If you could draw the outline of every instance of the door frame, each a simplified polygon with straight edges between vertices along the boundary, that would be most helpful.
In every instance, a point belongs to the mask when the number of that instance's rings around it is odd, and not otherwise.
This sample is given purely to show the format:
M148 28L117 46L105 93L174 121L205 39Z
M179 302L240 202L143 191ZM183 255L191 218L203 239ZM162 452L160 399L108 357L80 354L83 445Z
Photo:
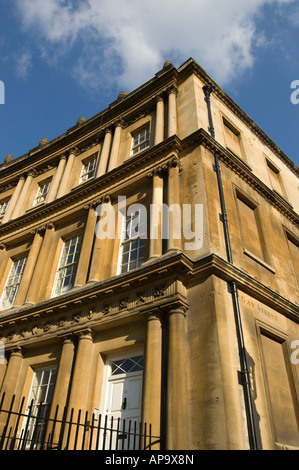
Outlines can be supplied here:
M141 355L144 356L144 351L142 347L137 349L132 349L117 353L113 354L108 354L105 359L105 368L103 378L102 396L101 397L100 412L102 416L109 415L110 411L106 412L109 398L109 378L111 383L111 381L126 377L126 373L115 376L115 379L111 379L111 362L117 360L133 357ZM137 371L132 373L132 378L134 373L137 377L137 375L142 374L142 385L141 396L140 417L140 421L142 414L142 400L143 394L144 372L144 367L142 371Z

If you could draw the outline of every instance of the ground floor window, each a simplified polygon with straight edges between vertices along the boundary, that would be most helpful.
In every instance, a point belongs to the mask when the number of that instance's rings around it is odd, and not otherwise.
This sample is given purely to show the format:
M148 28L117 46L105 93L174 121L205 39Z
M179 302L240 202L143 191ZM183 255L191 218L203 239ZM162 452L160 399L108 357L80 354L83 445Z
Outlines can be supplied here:
M34 444L35 447L38 447L39 443L43 441L44 433L46 430L47 421L45 419L49 413L55 384L57 368L56 366L49 367L38 369L34 372L31 389L27 406L26 414L30 414L30 417L26 419L23 425L23 433L26 433L25 439L27 448Z

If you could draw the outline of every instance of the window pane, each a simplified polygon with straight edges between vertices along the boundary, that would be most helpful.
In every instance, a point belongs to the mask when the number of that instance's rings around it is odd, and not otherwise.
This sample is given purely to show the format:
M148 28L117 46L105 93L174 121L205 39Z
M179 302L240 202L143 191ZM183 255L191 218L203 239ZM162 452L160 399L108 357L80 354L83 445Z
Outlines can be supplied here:
M34 205L40 204L40 203L44 202L48 193L50 185L50 180L46 182L40 184L34 201Z
M3 217L6 211L8 206L9 200L5 200L7 201L2 201L4 202L0 203L0 218Z
M129 270L134 269L141 265L144 260L144 245L145 240L140 238L143 233L140 232L140 222L141 216L140 211L137 211L133 214L127 214L126 218L123 223L124 230L123 230L121 247L122 249L122 258L120 263L121 267L121 272L123 273ZM145 221L143 221L143 226L146 226Z
M1 305L2 308L8 308L12 306L16 296L21 281L25 266L27 257L24 257L17 260L14 260L5 286L4 290L2 294Z
M133 136L132 141L132 154L135 154L148 147L149 147L149 127L146 127L146 128L142 130Z
M93 158L83 164L82 170L80 178L80 183L81 183L90 179L94 177L95 175L96 162L96 158L94 156Z
M115 375L143 370L143 356L137 356L135 357L127 358L111 362L111 375Z
M56 276L55 287L53 291L53 295L59 295L66 292L72 288L74 282L80 250L81 242L81 235L79 235L65 241L63 247L60 261Z

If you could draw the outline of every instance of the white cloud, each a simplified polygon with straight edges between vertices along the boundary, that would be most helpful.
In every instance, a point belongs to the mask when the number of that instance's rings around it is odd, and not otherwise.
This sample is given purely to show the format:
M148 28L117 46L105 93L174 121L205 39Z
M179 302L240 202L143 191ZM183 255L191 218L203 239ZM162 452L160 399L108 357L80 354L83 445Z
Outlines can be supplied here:
M36 35L44 51L48 49L52 55L60 58L71 52L76 58L71 71L81 84L96 88L111 83L111 76L120 87L129 91L151 77L161 67L166 59L171 59L176 66L191 56L198 61L214 79L223 85L242 72L251 68L254 62L254 50L263 44L263 32L256 29L256 19L265 5L275 7L294 2L291 0L117 0L16 0L24 27Z
M31 53L27 51L28 52L24 52L20 55L15 57L16 67L16 72L19 77L23 78L27 78L27 77L32 66L32 57Z

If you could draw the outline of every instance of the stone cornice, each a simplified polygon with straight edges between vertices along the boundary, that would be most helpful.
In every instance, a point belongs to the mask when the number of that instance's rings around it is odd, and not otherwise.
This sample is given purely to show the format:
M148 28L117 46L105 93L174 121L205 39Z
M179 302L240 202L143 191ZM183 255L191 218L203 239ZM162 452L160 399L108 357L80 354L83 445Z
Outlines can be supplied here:
M48 204L36 207L20 217L7 223L0 227L0 238L8 236L15 231L21 230L54 216L59 212L67 210L77 205L79 207L82 201L88 202L94 198L96 194L100 195L103 191L105 193L109 187L109 192L120 184L125 184L126 179L131 180L133 174L145 175L159 164L163 164L172 158L171 156L172 152L176 158L181 153L193 147L202 145L213 153L217 152L218 157L223 163L263 196L265 199L295 225L299 226L299 216L287 202L277 193L264 184L251 170L248 165L223 147L215 140L203 129L200 129L181 141L177 136L172 136L158 145L146 150L140 154L127 160L120 166L98 178L89 181L77 187L64 196Z
M64 196L50 203L39 206L14 220L11 220L2 226L0 224L0 238L9 235L13 232L27 227L53 216L64 209L66 210L75 205L80 205L81 201L87 203L89 199L94 199L95 195L107 191L107 188L116 187L119 183L124 184L127 178L129 183L133 173L139 172L140 173L148 171L153 166L162 162L167 161L179 152L181 143L177 136L172 136L158 145L145 151L138 155L127 160L120 166L98 178L90 180L83 184L79 185Z
M217 83L213 81L202 67L191 58L178 68L178 81L182 80L187 76L193 73L199 77L203 81L204 85L211 85L213 92L236 116L245 123L258 138L268 147L299 177L299 169L293 161L281 150L259 126L235 103L233 99L228 96L220 87Z
M149 107L153 107L153 94L161 93L171 86L176 86L177 72L176 67L172 67L160 71L156 76L130 93L123 99L119 99L110 104L108 107L86 121L80 126L76 125L71 128L42 147L36 147L30 150L28 153L13 160L7 164L0 165L0 179L8 178L10 174L17 175L33 167L39 166L53 160L73 146L85 147L87 142L100 136L105 133L106 128L114 125L117 120L123 119L127 122L133 119L133 115L147 111Z
M177 155L193 147L202 145L213 153L217 152L218 157L223 163L263 196L265 199L295 225L299 226L299 216L288 203L277 193L264 184L251 170L246 163L223 147L215 140L203 129L200 129L181 141L177 136L172 136L158 145L145 151L138 155L127 160L120 166L98 178L89 181L79 186L64 196L50 203L39 206L14 220L8 222L2 226L0 224L0 238L11 235L14 231L21 230L54 216L59 212L67 210L71 207L80 206L81 201L89 202L87 201L94 199L95 195L107 191L108 187L110 192L112 187L116 188L120 184L125 184L126 179L130 180L133 174L137 174L141 175L154 169L157 164L163 164L168 161L172 152L177 159Z
M97 137L102 133L104 135L105 128L113 123L116 119L120 118L128 120L132 119L133 113L140 112L152 105L152 97L165 91L170 88L176 88L177 83L192 74L196 75L202 80L205 85L211 85L214 93L236 116L242 120L263 143L267 146L298 176L299 174L299 169L292 161L262 130L208 75L203 68L192 59L188 59L180 68L170 67L157 73L156 76L129 94L123 99L118 99L107 108L88 120L80 126L76 125L60 136L54 139L42 147L37 147L31 150L26 154L6 164L0 165L0 179L7 178L12 172L16 177L22 172L26 171L30 168L46 164L59 156L62 152L67 151L72 145L86 146L86 142ZM6 186L11 184L11 181L7 181Z
M252 188L258 192L273 206L294 224L299 226L299 215L293 210L292 206L277 193L270 188L257 177L246 163L223 147L207 133L203 128L189 136L181 142L182 149L186 149L192 146L202 145L213 153L217 153L220 160L229 168L241 178L249 184Z
M10 309L0 314L0 338L2 334L9 340L5 348L16 347L12 337L18 334L24 338L44 339L52 332L55 337L84 328L95 328L99 326L111 325L111 322L135 318L158 308L162 311L167 311L174 305L180 305L185 311L188 307L188 300L186 296L186 288L189 283L214 275L228 283L233 280L237 283L239 291L247 294L286 317L298 323L299 319L299 306L293 303L248 274L215 254L211 254L201 259L193 261L181 252L174 255L165 255L155 262L143 266L132 272L121 275L99 283L95 282L73 290L62 296L50 299L39 304Z

